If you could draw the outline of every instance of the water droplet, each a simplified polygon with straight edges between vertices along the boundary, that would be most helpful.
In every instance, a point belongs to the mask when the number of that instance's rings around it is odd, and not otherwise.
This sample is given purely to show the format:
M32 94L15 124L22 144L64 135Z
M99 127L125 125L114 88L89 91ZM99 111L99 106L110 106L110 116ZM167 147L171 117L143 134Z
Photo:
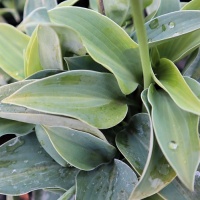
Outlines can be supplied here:
M166 31L166 27L163 23L162 26L162 32Z
M12 172L12 174L16 173L17 171L15 168Z
M170 149L175 150L177 149L178 145L175 141L171 141L170 143L169 141L169 147Z
M149 43L152 42L152 39L149 38L148 41Z
M150 22L149 26L151 29L155 29L159 27L159 23L158 19L154 19L154 20Z
M38 154L42 154L42 151L38 151Z
M20 74L17 72L14 74L17 76Z
M169 22L168 26L169 24L169 28L174 28L175 27L175 23L173 22Z
M177 32L172 35L175 37L180 35L181 34Z
M24 163L28 163L29 161L28 160L24 160Z

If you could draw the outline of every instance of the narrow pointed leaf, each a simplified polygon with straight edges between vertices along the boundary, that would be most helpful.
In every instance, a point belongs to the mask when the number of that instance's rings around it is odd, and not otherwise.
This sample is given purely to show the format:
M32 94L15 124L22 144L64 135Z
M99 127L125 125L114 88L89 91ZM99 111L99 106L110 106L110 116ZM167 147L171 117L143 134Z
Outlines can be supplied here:
M76 192L76 187L74 186L72 187L59 198L58 200L68 200L72 199L73 195L74 196Z
M37 125L35 130L36 132L36 134L37 138L41 145L50 156L59 164L64 167L70 166L69 165L58 153L53 146L49 138L47 133L46 133L45 129L44 129L39 125Z
M129 198L131 192L135 186L138 181L136 176L134 172L132 171L130 167L121 161L115 159L114 162L111 163L107 165L103 165L99 167L92 171L88 172L80 171L76 179L76 184L77 188L76 199L79 200L92 200L96 199L113 200L120 200L124 199L124 200Z
M0 147L0 193L3 194L16 195L23 194L35 190L45 188L60 188L67 189L71 188L74 184L74 177L77 174L78 170L74 168L64 168L57 164L42 148L39 144L34 134L30 134L23 137L13 139L9 141Z
M41 65L39 56L38 41L37 33L38 27L33 33L30 39L29 43L25 52L25 73L26 77L31 75L43 69L42 65Z
M194 182L195 172L199 163L200 151L199 139L198 132L198 116L180 109L173 101L167 93L162 90L156 90L152 84L151 86L148 95L150 102L152 106L152 115L155 133L159 144L165 156L177 174L180 179L189 189L193 190ZM161 118L160 116L166 116Z
M195 95L187 84L179 71L175 65L169 60L164 58L160 60L160 64L155 68L153 68L154 74L155 74L153 77L156 83L165 90L179 107L186 111L191 112L195 114L200 115L200 101Z
M51 127L43 126L44 131L47 133L50 140L52 144L61 157L65 160L71 165L83 170L91 170L103 163L106 163L110 161L115 155L116 151L114 147L107 143L89 134L84 132L78 131L64 127Z
M120 151L136 171L140 174L142 174L142 172L145 166L147 159L149 149L150 135L150 127L149 116L146 114L142 113L136 115L131 118L128 127L124 130L117 134L116 140L116 144L117 146Z
M70 27L79 33L87 50L90 55L94 60L102 65L114 74L124 94L129 94L135 90L139 82L141 82L142 72L140 60L139 56L138 45L130 39L128 35L118 26L113 22L106 17L91 10L82 8L74 7L64 7L60 8L54 9L49 12L50 17L53 23L61 24L66 25ZM100 23L95 23L98 21Z
M1 102L22 106L39 111L55 114L73 117L81 120L101 129L109 128L117 124L123 120L127 111L127 107L124 96L121 92L113 75L104 73L100 73L89 71L70 71L56 75L37 81L22 88L12 95Z
M20 80L24 79L24 68L23 53L27 46L29 41L29 37L26 35L20 32L16 29L10 25L6 24L0 24L0 68L1 68L8 74L17 80Z
M65 126L74 129L82 131L87 132L96 136L97 137L101 138L102 140L107 141L104 135L98 129L94 127L72 118L61 116L52 115L31 110L23 107L12 105L2 104L1 102L0 107L0 117L17 121L22 122L34 124L41 124L55 126ZM0 92L1 96L0 97L0 101L12 94L23 86L34 81L30 80L27 80L25 81L19 81L15 83L5 85L5 86L0 87Z

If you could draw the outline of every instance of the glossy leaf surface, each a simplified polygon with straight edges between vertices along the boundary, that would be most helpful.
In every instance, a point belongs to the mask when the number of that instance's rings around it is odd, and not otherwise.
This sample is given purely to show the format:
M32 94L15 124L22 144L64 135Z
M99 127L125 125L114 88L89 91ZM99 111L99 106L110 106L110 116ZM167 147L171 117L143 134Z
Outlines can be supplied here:
M199 0L193 0L189 2L181 9L184 10L200 10L200 4Z
M128 199L130 195L131 192L135 186L138 181L136 176L134 172L132 171L130 167L121 161L117 160L113 160L115 161L107 165L103 165L99 167L92 171L88 172L81 171L78 175L76 180L77 190L76 199L79 200L91 200L96 199L113 200L117 200Z
M44 131L45 131L57 152L61 155L60 156L70 164L75 167L84 170L91 170L103 163L106 163L110 161L115 155L116 151L114 147L107 143L89 134L84 132L78 131L64 127L51 127L43 126Z
M79 33L87 50L90 55L94 60L102 65L114 74L117 79L121 89L124 94L128 94L134 91L141 80L142 73L138 49L138 45L130 39L123 29L122 29L113 22L106 17L95 12L87 9L74 7L64 7L51 10L49 13L52 22L69 26L70 27ZM98 21L100 23L95 23Z
M49 157L49 156L42 148L39 144L34 134L30 134L20 138L15 138L9 141L0 147L0 193L8 194L13 195L17 195L29 192L38 189L52 187L68 189L74 185L74 177L77 174L78 170L74 168L64 168L59 165Z
M125 97L121 92L113 75L104 73L100 73L89 71L71 71L56 75L37 81L22 88L15 93L9 97L3 100L4 103L10 103L17 105L24 106L28 108L53 114L63 115L73 117L79 119L92 125L98 128L106 128L111 127L117 124L122 121L126 114L127 110L127 106L125 102Z
M148 95L150 102L152 106L152 116L156 137L161 148L165 156L181 180L189 189L193 190L195 172L199 163L200 151L198 131L198 123L199 117L191 113L184 111L177 106L170 97L167 93L162 90L156 90L152 84L151 86ZM164 116L162 118L159 116Z

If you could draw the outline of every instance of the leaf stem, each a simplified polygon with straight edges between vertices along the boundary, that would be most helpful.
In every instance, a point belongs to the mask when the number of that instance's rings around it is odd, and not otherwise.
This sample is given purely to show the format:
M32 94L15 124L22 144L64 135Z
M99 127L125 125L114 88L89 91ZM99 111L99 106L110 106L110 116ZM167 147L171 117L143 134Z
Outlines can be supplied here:
M132 14L136 31L138 42L140 55L142 66L144 81L144 89L148 88L151 83L152 83L151 70L151 65L150 61L148 44L146 31L144 23L143 4L141 0L131 0Z
M98 8L99 12L103 15L105 15L104 3L103 0L98 0Z

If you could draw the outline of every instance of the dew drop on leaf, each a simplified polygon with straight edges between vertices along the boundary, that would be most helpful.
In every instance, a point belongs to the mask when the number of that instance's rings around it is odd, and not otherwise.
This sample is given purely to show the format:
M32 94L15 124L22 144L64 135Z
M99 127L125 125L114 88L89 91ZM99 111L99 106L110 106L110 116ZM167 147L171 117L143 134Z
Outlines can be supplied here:
M175 23L173 22L169 22L169 28L174 28L175 27Z
M150 22L149 26L151 29L155 29L159 27L159 23L158 19L154 19L154 20Z
M172 150L176 150L178 146L178 145L175 141L171 141L170 143L169 141L169 148Z

